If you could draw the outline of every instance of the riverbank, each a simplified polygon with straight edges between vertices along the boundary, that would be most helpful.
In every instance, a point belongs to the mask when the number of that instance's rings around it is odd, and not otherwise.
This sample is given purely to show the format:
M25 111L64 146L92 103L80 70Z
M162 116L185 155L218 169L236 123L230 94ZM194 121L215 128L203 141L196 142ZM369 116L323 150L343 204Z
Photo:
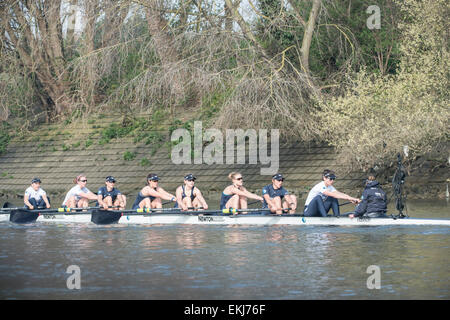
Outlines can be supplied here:
M225 157L222 163L209 163L174 164L171 153L170 133L179 128L193 131L193 121L186 119L181 119L175 123L169 123L164 117L164 113L138 116L130 123L128 118L119 115L107 116L99 114L62 124L41 125L26 134L14 136L9 142L6 152L0 156L0 196L8 198L20 198L34 176L42 179L42 186L53 199L62 199L67 191L71 188L73 179L83 172L89 179L87 187L94 192L104 184L105 176L112 175L118 180L117 187L124 193L133 198L145 184L145 178L149 172L155 172L162 178L161 186L170 192L175 192L176 187L183 183L183 177L189 172L197 176L196 185L207 195L219 194L230 182L227 177L231 171L240 171L245 176L245 186L252 192L260 193L262 187L270 183L270 174L262 174L264 169L271 167L286 176L285 187L300 199L305 199L311 187L321 179L321 174L324 169L334 169L339 177L335 184L340 191L360 196L367 173L357 170L351 171L342 163L333 148L324 144L305 144L301 142L280 143L278 150L278 158L264 164L258 159L257 163L250 163L248 144L245 149L244 163L237 163L237 157L233 164L228 164ZM408 168L405 191L409 199L445 199L449 164L443 164L439 155L424 156ZM389 195L392 189L391 183L393 171L380 174L376 177ZM202 151L207 150L204 142Z

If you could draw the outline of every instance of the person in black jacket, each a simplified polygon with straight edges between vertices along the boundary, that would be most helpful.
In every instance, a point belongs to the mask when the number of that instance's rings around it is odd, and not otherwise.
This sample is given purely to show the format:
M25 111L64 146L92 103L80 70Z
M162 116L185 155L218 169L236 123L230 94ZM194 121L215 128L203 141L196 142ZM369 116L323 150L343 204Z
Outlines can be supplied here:
M355 212L349 215L350 218L365 216L370 217L383 217L387 211L387 198L386 194L376 180L374 176L369 176L366 181L366 185L362 195L362 200L356 208Z

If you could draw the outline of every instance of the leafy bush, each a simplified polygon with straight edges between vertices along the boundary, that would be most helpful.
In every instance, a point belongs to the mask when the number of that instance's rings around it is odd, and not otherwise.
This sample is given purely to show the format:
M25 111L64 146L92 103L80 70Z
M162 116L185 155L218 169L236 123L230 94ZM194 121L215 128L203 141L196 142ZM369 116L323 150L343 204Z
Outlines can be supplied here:
M136 152L134 152L126 151L123 156L123 159L127 161L131 161L135 159L137 155Z
M385 76L375 75L362 70L352 82L344 95L321 102L322 111L318 116L323 124L323 132L326 140L336 147L348 163L357 164L360 168L368 169L376 165L384 165L407 145L409 149L409 159L413 159L417 156L428 153L440 148L441 141L447 141L450 114L448 94L448 75L450 56L446 44L449 25L443 14L447 5L445 0L430 0L424 1L406 0L400 4L408 18L401 28L403 39L400 45L401 61L398 74Z

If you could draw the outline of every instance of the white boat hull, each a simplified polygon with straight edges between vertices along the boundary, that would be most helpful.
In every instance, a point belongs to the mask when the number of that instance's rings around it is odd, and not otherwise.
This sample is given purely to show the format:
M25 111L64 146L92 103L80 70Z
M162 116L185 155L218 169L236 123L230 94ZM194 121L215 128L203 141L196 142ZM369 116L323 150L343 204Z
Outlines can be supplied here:
M425 225L450 226L450 219L431 219L409 218L396 219L390 218L355 218L351 219L347 217L303 217L299 215L290 216L286 215L281 216L265 215L195 215L173 214L168 213L166 214L154 214L146 215L132 214L128 215L124 214L118 221L119 224L140 224L144 225L167 224L217 225L278 225L317 226L368 226L401 225L408 226L415 225ZM37 218L36 222L52 223L91 223L91 214L72 214L71 213L54 215L50 214L42 214ZM9 221L9 214L0 214L0 222L4 222Z
M243 215L229 216L207 215L203 216L199 215L192 215L188 216L176 214L167 214L165 215L160 214L156 215L145 216L141 215L125 215L120 218L119 223L124 224L186 224L205 225L209 224L220 225L292 225L305 226L309 225L316 226L370 226L393 225L431 225L450 226L450 220L402 218L404 219L382 218L363 218L363 219L343 217L336 218L332 217L272 216L259 216Z

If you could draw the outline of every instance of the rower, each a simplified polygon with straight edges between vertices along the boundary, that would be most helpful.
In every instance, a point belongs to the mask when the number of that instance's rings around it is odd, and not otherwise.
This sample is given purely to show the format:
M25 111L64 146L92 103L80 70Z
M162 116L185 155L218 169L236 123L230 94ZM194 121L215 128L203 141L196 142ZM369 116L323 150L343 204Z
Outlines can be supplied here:
M387 198L386 194L377 181L373 175L370 175L366 181L365 188L361 197L362 201L358 204L355 210L355 213L349 214L349 218L360 217L364 216L372 218L379 217L385 217L385 213L387 212Z
M89 200L98 200L97 196L86 187L87 183L87 178L84 174L80 174L74 179L73 183L77 185L73 186L66 195L64 200L62 204L63 207L73 208L77 207L78 208L84 208L89 206Z
M97 195L97 205L104 208L106 210L111 209L111 207L120 207L121 210L125 209L126 203L126 196L121 193L119 189L115 188L116 179L112 176L107 176L105 180L105 186L99 188Z
M304 215L309 217L318 216L326 217L331 208L335 217L340 215L338 199L344 199L356 204L360 202L360 200L338 191L333 186L336 176L334 172L328 169L323 171L322 178L323 181L315 185L310 191L305 202Z
M195 211L200 208L204 209L208 209L208 205L203 197L201 192L198 188L194 186L196 178L193 174L187 174L184 178L184 185L178 187L176 191L176 195L177 201L174 208L180 208L184 211L188 210L188 208L194 208Z
M157 185L160 179L155 173L150 173L147 177L147 186L141 189L132 207L132 209L153 208L162 208L162 204L161 199L168 200L175 202L177 201L175 196L167 192L162 188Z
M38 178L33 178L31 182L31 186L25 190L24 199L24 203L30 210L46 208L50 208L50 201L45 191L41 187L41 180Z
M221 210L230 208L237 209L247 209L247 198L256 199L254 200L265 201L262 197L248 191L243 185L243 178L240 172L231 172L228 176L232 183L232 184L224 189L222 193L220 205ZM240 212L245 214L247 212Z
M297 200L295 195L291 195L282 185L284 181L284 177L279 173L272 176L272 183L262 188L262 194L264 199L263 208L269 208L272 213L281 214L285 211L291 214L295 213L297 205Z

